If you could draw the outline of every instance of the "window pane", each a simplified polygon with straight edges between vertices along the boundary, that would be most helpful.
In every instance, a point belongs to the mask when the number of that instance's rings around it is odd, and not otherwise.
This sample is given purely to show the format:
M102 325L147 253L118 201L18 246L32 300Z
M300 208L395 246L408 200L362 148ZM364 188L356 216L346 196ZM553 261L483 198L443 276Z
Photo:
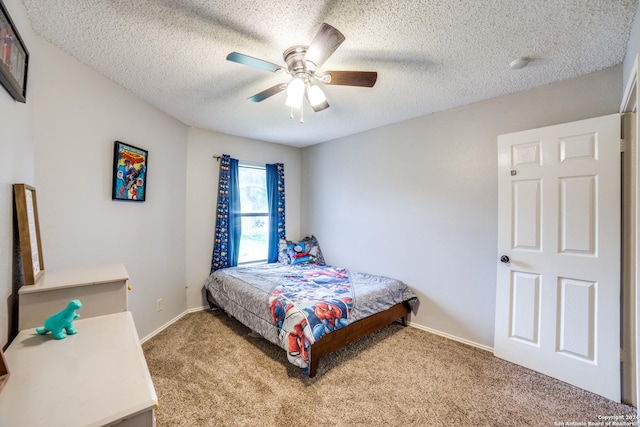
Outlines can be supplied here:
M239 177L240 200L242 213L268 213L268 206L266 186L266 172L265 168L239 166Z
M258 261L266 261L268 249L268 215L258 216L242 217L242 235L240 241L239 257L238 264Z

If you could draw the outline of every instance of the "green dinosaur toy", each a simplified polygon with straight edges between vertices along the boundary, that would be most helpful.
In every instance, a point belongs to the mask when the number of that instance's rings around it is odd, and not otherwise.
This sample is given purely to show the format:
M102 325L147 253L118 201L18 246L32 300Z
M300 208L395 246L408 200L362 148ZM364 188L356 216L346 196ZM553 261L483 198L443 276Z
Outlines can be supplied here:
M76 299L70 301L65 309L47 318L44 323L44 327L40 328L36 328L36 332L41 335L45 335L50 331L55 339L63 339L68 335L76 334L78 331L73 328L73 321L81 316L74 311L82 307L81 301ZM62 331L66 329L66 333Z

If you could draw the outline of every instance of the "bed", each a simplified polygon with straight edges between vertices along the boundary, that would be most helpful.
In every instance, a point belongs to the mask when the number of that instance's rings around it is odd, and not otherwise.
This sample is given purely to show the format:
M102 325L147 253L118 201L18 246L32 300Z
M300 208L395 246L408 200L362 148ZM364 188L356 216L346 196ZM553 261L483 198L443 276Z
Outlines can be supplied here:
M396 321L400 321L406 326L408 316L417 301L417 297L409 287L401 281L385 277L350 271L343 268L307 262L294 264L278 262L277 263L225 268L213 272L205 283L206 295L211 306L221 309L269 341L285 349L290 363L297 366L310 377L314 377L321 357Z

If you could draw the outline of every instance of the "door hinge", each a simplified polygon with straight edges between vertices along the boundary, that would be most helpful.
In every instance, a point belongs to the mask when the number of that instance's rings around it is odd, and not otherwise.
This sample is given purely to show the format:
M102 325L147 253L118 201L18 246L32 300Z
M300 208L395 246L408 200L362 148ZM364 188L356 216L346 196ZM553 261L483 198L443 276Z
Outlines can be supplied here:
M621 139L620 142L620 151L621 153L625 152L626 143L624 142L627 140Z

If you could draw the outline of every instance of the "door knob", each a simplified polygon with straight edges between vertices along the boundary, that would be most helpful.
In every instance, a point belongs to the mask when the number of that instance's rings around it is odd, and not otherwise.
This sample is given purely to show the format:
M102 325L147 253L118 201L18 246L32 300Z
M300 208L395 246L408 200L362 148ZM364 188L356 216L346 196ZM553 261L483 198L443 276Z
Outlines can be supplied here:
M510 258L506 255L502 255L500 259L501 262L504 263L508 263L510 262Z

